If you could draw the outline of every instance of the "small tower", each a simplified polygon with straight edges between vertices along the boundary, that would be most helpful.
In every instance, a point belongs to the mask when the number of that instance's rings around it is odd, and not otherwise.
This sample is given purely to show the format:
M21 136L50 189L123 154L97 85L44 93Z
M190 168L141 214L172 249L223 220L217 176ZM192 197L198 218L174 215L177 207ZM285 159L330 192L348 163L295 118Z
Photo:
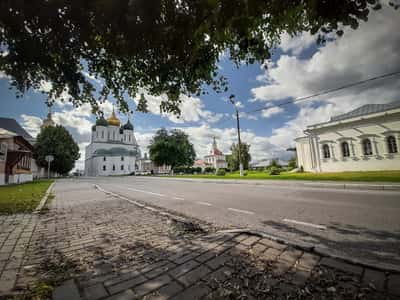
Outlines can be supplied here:
M55 124L53 120L52 121L51 105L48 105L48 111L47 118L43 120L43 122L41 126L42 129L47 127L52 126L52 127L56 125Z

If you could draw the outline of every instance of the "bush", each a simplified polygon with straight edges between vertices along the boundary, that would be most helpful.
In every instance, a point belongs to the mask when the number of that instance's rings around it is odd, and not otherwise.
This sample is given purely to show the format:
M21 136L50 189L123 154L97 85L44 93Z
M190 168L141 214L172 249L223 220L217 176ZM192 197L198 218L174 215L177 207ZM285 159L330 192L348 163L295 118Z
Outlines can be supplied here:
M280 175L280 171L281 172L279 168L275 167L271 167L269 171L269 175Z
M204 173L215 173L215 168L211 167L207 167L204 169Z
M218 169L216 173L217 176L225 176L226 172L225 169Z

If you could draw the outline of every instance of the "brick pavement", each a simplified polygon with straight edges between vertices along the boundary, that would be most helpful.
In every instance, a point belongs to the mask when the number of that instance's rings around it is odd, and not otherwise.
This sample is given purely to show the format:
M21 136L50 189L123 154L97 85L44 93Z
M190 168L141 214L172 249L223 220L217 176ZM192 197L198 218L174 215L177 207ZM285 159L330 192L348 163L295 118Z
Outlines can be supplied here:
M96 190L90 184L64 180L57 183L54 189L56 197L50 204L47 214L4 216L0 217L1 226L0 237L2 242L0 287L3 294L13 294L22 299L28 299L33 296L43 296L50 291L42 287L59 286L52 292L55 300L82 298L88 300L115 299L354 299L396 299L400 297L400 276L362 267L295 249L260 237L244 234L209 234L188 232L167 218Z

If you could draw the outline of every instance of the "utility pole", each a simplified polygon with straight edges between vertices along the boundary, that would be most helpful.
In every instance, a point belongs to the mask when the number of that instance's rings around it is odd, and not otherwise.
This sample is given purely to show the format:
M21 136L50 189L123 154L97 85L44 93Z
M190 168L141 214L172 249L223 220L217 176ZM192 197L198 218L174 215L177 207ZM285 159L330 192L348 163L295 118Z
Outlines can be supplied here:
M234 98L232 94L229 99L229 100L234 106L236 112L237 126L238 144L238 150L239 166L240 176L243 176L243 167L241 151L241 143L240 130L240 126L239 113L236 103L233 99Z

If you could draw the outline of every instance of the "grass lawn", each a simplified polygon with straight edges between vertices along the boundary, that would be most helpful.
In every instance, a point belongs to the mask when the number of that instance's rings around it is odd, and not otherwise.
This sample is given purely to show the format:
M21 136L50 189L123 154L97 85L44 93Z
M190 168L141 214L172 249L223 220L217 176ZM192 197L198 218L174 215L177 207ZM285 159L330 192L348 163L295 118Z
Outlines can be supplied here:
M35 209L46 192L48 188L53 181L51 180L40 180L16 185L0 186L0 214L8 214L15 213L30 212Z
M379 171L357 172L324 173L319 174L313 173L293 173L283 172L279 175L270 175L266 172L258 171L247 171L247 176L240 177L238 172L228 173L224 176L208 175L180 175L174 176L180 178L197 178L220 179L259 179L272 180L276 179L301 180L313 180L315 181L320 180L343 181L354 181L377 182L400 182L400 171Z

